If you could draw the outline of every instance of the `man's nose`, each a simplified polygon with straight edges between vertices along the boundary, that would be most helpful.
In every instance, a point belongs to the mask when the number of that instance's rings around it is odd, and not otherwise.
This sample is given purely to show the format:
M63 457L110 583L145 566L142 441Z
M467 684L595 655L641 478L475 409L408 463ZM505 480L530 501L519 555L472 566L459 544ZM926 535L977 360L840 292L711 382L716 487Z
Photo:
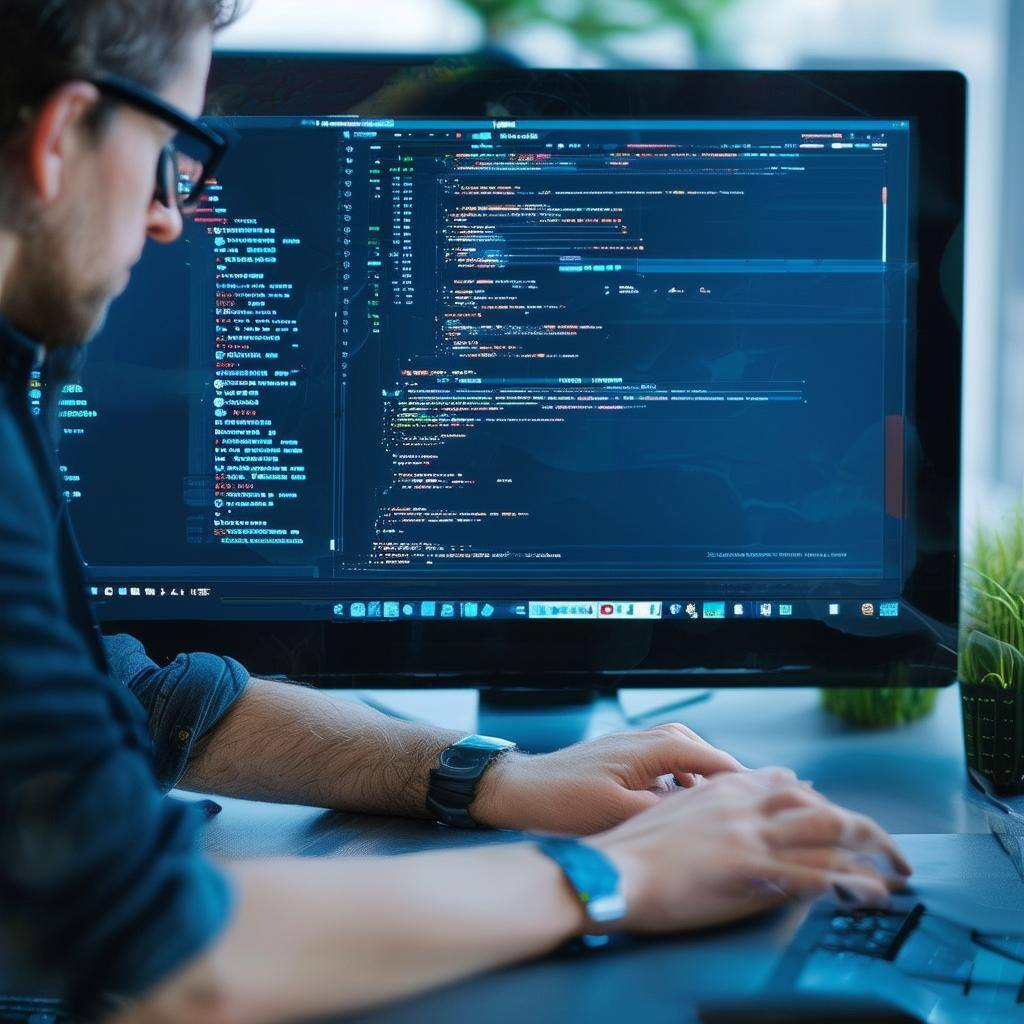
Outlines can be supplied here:
M181 213L177 205L167 206L154 198L150 205L147 222L147 234L149 238L161 243L169 243L178 239L182 233L183 225Z

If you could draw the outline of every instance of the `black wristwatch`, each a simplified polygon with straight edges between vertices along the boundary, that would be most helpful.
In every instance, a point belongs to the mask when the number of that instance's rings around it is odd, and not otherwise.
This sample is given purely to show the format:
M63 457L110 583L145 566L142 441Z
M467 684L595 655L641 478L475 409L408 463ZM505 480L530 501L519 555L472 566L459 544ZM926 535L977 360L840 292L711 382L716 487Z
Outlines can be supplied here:
M515 744L503 739L478 735L470 735L443 750L440 755L438 768L431 770L426 801L427 809L442 823L453 827L472 828L478 827L468 809L474 801L479 780L495 758L502 753L515 748Z

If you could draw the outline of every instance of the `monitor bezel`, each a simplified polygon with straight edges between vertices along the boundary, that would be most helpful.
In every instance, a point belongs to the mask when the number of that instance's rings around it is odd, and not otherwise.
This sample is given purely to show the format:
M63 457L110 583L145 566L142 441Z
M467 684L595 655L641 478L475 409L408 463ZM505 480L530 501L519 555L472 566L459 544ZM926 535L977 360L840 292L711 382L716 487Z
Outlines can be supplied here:
M320 621L106 621L104 631L126 630L139 637L158 661L186 649L211 649L240 658L254 674L282 674L328 685L557 687L583 689L703 685L944 686L955 680L958 623L964 174L966 84L962 74L946 71L562 71L498 66L487 59L445 57L434 60L227 52L214 55L209 109L220 115L321 115L357 112L367 116L407 115L502 116L854 117L913 120L916 145L912 167L917 197L916 354L909 367L912 420L908 424L906 512L918 551L903 594L917 611L901 634L855 636L813 621L559 622L513 621L364 623Z

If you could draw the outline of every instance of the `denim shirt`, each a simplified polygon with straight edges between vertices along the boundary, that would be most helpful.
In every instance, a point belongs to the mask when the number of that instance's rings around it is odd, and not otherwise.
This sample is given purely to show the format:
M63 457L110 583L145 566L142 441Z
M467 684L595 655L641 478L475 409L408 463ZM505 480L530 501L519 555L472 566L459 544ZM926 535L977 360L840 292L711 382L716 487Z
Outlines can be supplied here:
M144 708L153 745L153 769L158 785L165 791L174 787L184 774L196 743L206 735L243 692L250 677L245 668L233 659L206 653L181 653L168 665L160 667L148 657L142 644L128 633L102 637L112 677L128 687Z
M183 771L192 745L245 686L241 665L203 655L184 656L160 670L130 637L102 639L86 595L78 551L61 494L51 439L28 403L28 381L40 348L0 318L0 723L0 948L18 957L27 974L55 973L73 1002L87 1004L100 992L129 996L141 994L201 952L223 928L231 912L232 894L226 879L199 850L203 815L193 806L161 794Z

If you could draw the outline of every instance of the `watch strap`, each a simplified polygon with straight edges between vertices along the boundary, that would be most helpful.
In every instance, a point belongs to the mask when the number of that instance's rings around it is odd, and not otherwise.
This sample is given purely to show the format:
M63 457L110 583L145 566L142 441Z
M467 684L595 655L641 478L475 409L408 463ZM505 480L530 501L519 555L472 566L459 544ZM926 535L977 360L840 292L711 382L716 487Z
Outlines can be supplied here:
M435 818L442 823L454 827L473 829L479 827L470 814L468 809L475 797L476 784L479 780L480 776L473 780L451 779L441 773L436 769L431 769L426 804L428 809Z
M619 873L613 862L603 853L594 847L573 838L544 837L535 841L538 849L557 863L577 896L588 918L596 924L603 925L626 917L627 908ZM606 945L609 939L608 934L582 935L582 942L588 946Z
M439 766L430 772L426 802L427 809L439 822L454 827L473 829L479 827L468 810L475 799L480 778L499 755L515 748L515 744L501 739L471 735L446 748L439 757ZM446 756L457 750L461 756L470 760L469 764L454 768L446 767Z

